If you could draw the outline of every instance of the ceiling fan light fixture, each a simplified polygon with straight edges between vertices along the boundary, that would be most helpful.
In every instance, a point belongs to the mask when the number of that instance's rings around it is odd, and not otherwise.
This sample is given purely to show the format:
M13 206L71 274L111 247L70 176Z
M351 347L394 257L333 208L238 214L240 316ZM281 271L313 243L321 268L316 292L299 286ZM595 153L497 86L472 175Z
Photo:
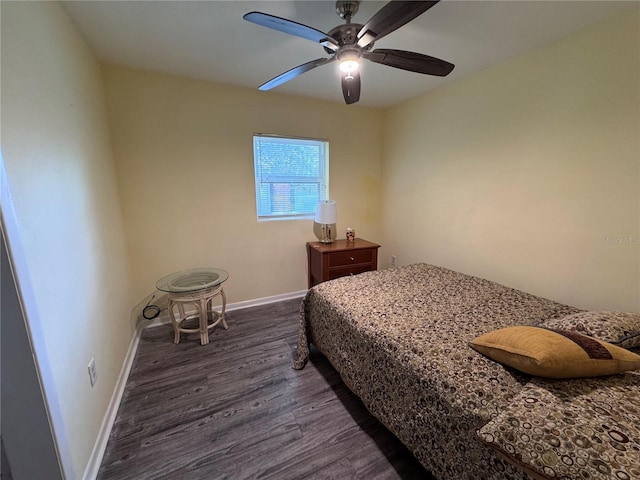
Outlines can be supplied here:
M358 70L359 68L359 63L357 60L353 59L347 59L340 62L339 67L342 72L347 73L349 74Z
M337 53L337 57L339 64L339 69L343 72L349 74L354 72L358 70L359 66L360 52L354 49L350 48L348 49L343 49Z

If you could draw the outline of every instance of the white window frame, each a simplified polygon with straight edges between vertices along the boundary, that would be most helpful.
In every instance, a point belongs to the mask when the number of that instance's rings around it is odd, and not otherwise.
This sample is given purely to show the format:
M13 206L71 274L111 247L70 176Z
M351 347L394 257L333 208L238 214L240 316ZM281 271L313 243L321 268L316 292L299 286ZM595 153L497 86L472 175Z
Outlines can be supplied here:
M266 184L307 183L317 184L319 193L318 201L325 201L329 199L329 143L326 139L286 136L270 134L254 133L253 138L254 164L256 206L257 219L259 222L277 220L314 219L316 204L313 204L313 211L299 212L276 212L266 215L260 215L261 187ZM276 139L278 143L289 143L301 145L311 145L320 147L319 173L317 177L299 176L292 175L288 176L272 176L262 175L262 164L259 150L260 142L269 142L269 139Z

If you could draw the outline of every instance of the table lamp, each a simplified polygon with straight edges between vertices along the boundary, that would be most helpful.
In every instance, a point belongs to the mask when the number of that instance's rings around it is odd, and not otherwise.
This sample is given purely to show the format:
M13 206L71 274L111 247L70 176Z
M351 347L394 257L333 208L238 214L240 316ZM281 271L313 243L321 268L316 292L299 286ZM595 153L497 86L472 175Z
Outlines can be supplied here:
M332 225L335 225L337 221L337 209L336 202L332 200L318 202L314 221L322 226L320 236L314 228L314 230L320 242L325 243L333 243L332 232Z

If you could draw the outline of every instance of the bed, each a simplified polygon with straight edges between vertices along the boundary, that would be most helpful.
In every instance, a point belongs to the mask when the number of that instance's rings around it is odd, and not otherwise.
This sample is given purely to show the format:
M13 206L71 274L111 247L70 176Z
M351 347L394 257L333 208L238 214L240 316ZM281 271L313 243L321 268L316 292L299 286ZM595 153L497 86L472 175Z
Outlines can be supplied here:
M366 273L322 283L309 290L302 303L295 369L303 369L309 357L309 344L313 343L341 375L344 382L363 402L367 408L411 450L419 461L438 479L617 478L640 478L640 375L631 372L593 379L563 380L539 379L502 365L471 349L468 343L481 334L512 325L539 325L580 314L578 309L485 280L428 264L416 264L403 267Z

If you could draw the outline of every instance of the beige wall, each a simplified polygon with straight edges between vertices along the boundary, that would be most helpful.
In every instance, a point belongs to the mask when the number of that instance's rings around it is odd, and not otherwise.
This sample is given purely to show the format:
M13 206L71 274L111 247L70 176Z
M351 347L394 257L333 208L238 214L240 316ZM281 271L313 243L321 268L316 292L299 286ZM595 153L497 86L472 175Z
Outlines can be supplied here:
M384 185L383 241L389 254L397 254L399 264L424 261L463 271L583 308L640 311L640 54L639 9L635 9L545 48L481 72L390 110L386 118L385 154L383 171Z
M48 362L56 385L72 458L73 478L81 478L95 441L131 338L130 311L132 304L123 226L110 145L100 67L58 3L49 2L2 2L2 48L1 55L2 147L9 186L11 190L24 253L49 358L38 357L40 362ZM91 357L95 357L99 378L95 388L90 388L87 366Z
M231 272L225 290L231 303L307 289L305 242L315 240L312 220L258 222L256 218L252 134L256 132L329 139L330 148L330 197L338 202L338 232L342 237L347 226L353 227L359 236L375 241L380 239L379 201L382 142L382 111L310 100L277 94L113 67L104 67L104 74L118 177L135 280L134 294L137 301L153 291L157 278L177 270L203 266L216 266Z

